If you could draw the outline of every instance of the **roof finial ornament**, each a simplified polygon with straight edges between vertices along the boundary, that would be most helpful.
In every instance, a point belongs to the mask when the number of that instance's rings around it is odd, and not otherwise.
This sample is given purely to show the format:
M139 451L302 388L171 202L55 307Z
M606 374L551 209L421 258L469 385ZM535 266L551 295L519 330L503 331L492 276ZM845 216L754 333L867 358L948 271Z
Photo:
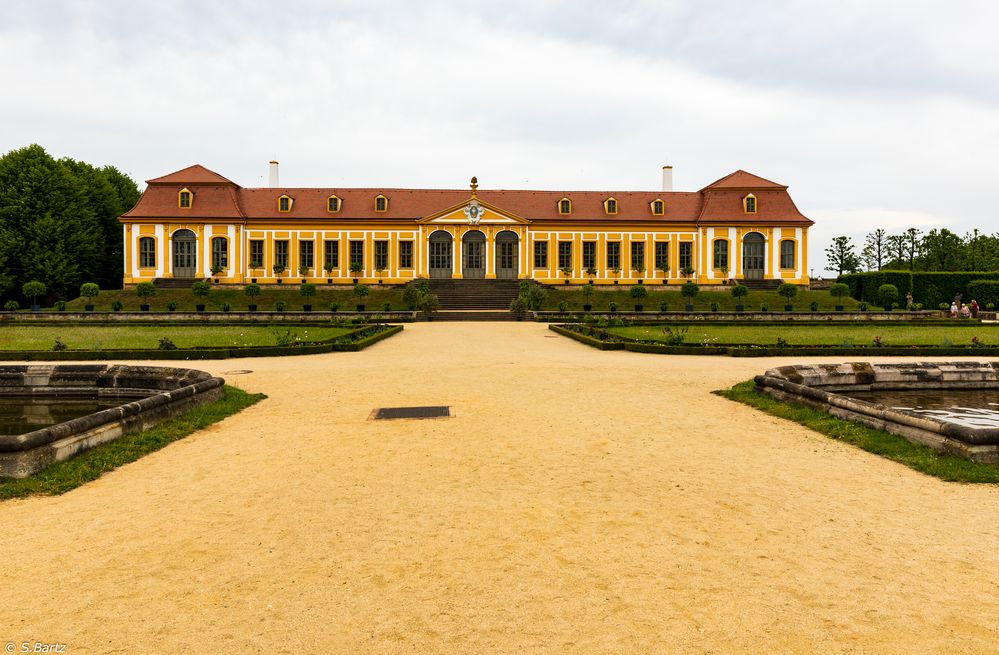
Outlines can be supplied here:
M472 199L476 198L478 184L476 176L472 176L470 183L471 195Z

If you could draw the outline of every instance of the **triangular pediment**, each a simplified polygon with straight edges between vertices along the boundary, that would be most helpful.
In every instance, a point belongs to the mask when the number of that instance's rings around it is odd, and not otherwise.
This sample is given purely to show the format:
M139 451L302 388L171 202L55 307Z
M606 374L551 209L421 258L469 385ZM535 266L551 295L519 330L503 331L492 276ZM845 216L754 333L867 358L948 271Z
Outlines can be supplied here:
M428 224L437 224L456 225L461 224L502 225L530 224L529 220L484 201L470 197L465 201L419 219L417 223ZM473 200L478 204L479 211L476 219L470 217L468 210Z

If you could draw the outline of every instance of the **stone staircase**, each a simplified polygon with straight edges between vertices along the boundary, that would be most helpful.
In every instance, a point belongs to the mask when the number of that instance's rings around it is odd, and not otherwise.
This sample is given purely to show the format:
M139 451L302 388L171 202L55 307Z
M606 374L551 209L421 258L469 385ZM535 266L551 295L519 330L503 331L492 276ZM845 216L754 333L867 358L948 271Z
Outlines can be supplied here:
M429 284L431 293L438 296L441 312L457 310L489 310L495 312L509 312L510 303L517 297L519 290L519 280L451 279L430 279Z
M772 291L777 289L781 283L781 280L765 279L743 279L738 281L741 284L752 290L757 290Z
M189 289L194 282L204 280L207 278L155 278L153 281L153 285L158 288L164 289L173 288L180 288Z

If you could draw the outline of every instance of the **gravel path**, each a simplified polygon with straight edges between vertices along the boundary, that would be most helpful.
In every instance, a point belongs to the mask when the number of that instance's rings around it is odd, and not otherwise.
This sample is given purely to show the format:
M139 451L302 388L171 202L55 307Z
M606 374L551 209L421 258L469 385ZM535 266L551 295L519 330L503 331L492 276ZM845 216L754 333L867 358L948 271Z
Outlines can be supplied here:
M0 503L0 641L62 642L70 653L734 653L995 652L999 646L999 489L942 482L710 394L785 360L658 356L592 350L531 323L408 324L403 333L360 353L194 363L249 391L264 391L269 400L64 496ZM456 418L419 421L368 421L374 407L451 404Z

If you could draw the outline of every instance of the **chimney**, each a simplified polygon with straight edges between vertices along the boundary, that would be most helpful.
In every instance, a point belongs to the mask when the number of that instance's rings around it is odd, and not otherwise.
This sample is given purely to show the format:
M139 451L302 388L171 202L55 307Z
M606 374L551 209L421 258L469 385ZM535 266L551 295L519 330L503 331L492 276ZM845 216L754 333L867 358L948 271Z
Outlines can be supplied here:
M673 192L673 171L671 165L666 165L662 167L662 192Z
M269 163L269 188L277 188L279 185L279 177L278 168L279 162L272 160Z

